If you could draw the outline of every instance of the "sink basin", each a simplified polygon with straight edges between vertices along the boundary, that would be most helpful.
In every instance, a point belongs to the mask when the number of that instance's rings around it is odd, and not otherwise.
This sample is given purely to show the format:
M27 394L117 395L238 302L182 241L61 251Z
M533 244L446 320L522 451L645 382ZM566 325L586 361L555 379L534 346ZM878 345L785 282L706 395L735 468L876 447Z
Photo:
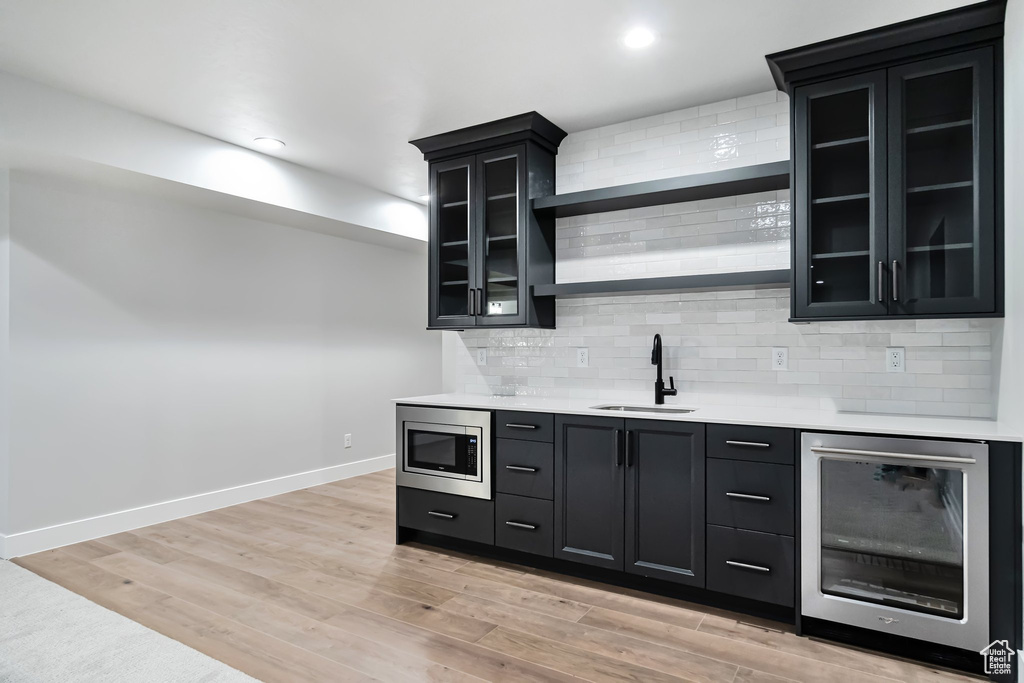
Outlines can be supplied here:
M658 406L641 406L619 405L599 405L597 406L592 406L592 409L622 412L656 413L679 414L693 413L697 409Z

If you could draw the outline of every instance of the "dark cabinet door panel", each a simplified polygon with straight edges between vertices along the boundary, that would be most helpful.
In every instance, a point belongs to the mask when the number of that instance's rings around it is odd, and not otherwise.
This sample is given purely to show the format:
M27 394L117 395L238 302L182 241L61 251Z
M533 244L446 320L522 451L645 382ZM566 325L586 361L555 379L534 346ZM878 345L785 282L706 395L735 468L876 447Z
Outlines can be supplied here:
M718 458L782 464L793 464L795 460L795 441L794 430L782 428L738 425L708 424L707 429L707 453L709 458Z
M430 181L429 262L429 283L428 322L431 327L470 327L475 324L476 292L478 261L478 237L473 228L476 199L475 157L469 156L430 165Z
M795 546L793 537L709 525L707 541L707 588L711 590L788 607L794 605L795 587Z
M494 505L492 501L397 486L398 525L442 535L488 544L494 544Z
M555 557L618 570L623 570L624 494L624 480L623 419L560 415L555 417Z
M625 567L628 572L694 586L704 586L705 425L630 419L626 421L625 462L626 466L626 492Z
M888 314L885 263L887 259L886 195L885 70L881 70L796 88L794 105L795 191L793 211L795 216L793 317L872 316Z
M893 311L900 314L926 314L988 312L995 311L994 224L994 125L992 48L988 47L889 68L889 240Z
M495 544L498 546L544 556L551 557L553 552L553 505L551 501L497 493L495 503Z
M553 414L527 411L513 411L497 410L496 415L496 435L500 438L518 439L535 441L554 442L554 418Z
M795 475L793 466L768 464L731 460L709 459L707 463L707 522L711 524L788 535L794 534L795 518Z
M505 439L498 438L496 444L495 479L497 492L551 500L553 495L554 475L554 460L553 447L551 443Z

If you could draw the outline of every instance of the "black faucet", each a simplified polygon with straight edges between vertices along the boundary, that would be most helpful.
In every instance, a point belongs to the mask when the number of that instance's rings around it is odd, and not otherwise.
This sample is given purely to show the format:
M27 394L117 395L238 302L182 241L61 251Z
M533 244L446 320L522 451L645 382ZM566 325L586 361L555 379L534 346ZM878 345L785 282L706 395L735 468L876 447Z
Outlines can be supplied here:
M669 376L669 388L666 390L662 375L662 342L660 334L655 334L653 344L651 363L657 366L657 375L655 385L655 404L660 405L664 404L664 396L677 396L677 390L674 386L674 381L673 377Z

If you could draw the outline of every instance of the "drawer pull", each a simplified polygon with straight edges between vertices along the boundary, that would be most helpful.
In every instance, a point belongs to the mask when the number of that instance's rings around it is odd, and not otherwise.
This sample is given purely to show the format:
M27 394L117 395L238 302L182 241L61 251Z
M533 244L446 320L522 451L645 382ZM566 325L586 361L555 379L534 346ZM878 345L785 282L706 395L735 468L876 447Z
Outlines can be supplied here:
M771 571L768 567L761 566L729 560L725 560L725 564L739 568L752 570L767 573Z
M538 428L537 425L517 423L506 423L506 428L515 429L520 429L533 430Z
M538 471L537 468L523 466L511 465L505 465L506 469L508 470L520 472L536 473Z
M448 513L436 511L428 511L428 515L445 519L455 519L455 515Z
M504 523L508 526L522 529L531 530L536 530L538 526L529 524L512 521L507 521Z
M726 440L725 442L727 445L744 447L763 448L770 448L772 444L761 442L754 442L731 440Z
M737 492L727 492L724 494L728 497L737 498L748 500L753 500L765 502L770 502L771 498L768 496L741 493Z

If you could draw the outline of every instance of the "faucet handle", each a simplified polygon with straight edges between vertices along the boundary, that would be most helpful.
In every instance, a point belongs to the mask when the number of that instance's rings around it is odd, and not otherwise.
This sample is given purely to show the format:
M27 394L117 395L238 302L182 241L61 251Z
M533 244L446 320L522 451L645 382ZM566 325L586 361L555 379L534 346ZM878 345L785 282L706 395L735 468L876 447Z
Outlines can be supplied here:
M669 388L664 390L664 394L673 396L677 394L677 391L674 385L674 377L670 376L669 379Z

